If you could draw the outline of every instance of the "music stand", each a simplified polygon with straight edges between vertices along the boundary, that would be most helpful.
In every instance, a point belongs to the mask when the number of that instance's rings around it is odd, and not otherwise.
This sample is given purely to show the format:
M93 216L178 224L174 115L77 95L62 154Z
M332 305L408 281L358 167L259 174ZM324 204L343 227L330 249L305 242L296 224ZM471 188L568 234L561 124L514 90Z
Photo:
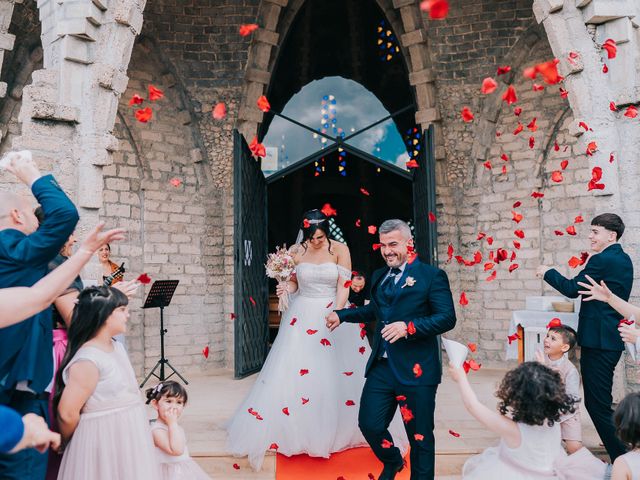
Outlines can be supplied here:
M164 350L164 336L167 331L164 327L163 311L170 303L173 295L180 280L156 280L153 284L147 296L143 309L152 308L160 308L160 323L161 357L153 368L140 385L141 389L151 376L158 378L161 382L175 374L186 384L188 384L185 378L181 376L165 357ZM168 377L165 377L165 364L173 371ZM156 375L155 372L158 367L160 367L160 376Z

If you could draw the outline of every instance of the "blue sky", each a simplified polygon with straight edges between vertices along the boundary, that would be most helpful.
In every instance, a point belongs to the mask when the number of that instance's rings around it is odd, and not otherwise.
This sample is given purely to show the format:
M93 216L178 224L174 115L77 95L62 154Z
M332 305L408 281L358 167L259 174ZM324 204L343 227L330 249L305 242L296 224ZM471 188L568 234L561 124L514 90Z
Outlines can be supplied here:
M323 121L329 123L328 134L333 136L334 128L341 129L348 135L390 114L375 96L358 83L341 77L327 77L308 84L292 97L283 110L283 114L315 129L323 128ZM278 170L303 158L317 151L322 147L321 138L304 129L276 116L271 123L263 144L274 153L277 148L278 162ZM393 120L389 120L352 139L348 143L402 168L408 159L405 146ZM325 109L325 118L323 119L323 97L327 98ZM330 111L331 98L335 99L335 109ZM335 123L331 123L331 118L335 118ZM331 145L329 141L324 145ZM270 163L267 159L266 166Z

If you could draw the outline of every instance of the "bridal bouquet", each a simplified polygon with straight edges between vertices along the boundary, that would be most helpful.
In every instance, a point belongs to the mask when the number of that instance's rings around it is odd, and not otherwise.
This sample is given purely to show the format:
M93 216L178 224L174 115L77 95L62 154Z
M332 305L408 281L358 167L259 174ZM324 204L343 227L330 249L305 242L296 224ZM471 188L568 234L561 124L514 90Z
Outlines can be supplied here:
M291 277L295 269L295 265L293 257L283 244L283 247L276 247L276 252L269 254L267 261L265 265L267 277L275 279L281 284L287 282ZM279 298L278 310L281 314L288 308L289 300L288 290L287 293Z

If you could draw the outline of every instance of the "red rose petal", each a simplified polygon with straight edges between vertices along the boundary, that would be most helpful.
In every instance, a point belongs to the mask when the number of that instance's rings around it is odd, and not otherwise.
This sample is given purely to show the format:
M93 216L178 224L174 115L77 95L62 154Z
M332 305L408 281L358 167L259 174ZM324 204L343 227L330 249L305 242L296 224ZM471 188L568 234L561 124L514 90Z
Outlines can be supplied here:
M266 96L263 95L259 97L257 101L257 105L258 109L265 113L269 112L271 108L270 104L266 97Z
M242 24L241 26L240 24L239 32L241 36L245 37L251 34L251 33L259 28L258 25L254 24Z
M496 90L498 85L496 81L492 78L488 77L483 80L481 88L481 93L484 94L488 94L492 93Z
M452 430L449 430L448 433L453 436L456 437L460 437L460 434Z
M202 350L202 353L206 360L207 358L208 360L209 352L209 346L205 346Z
M324 215L328 217L337 216L337 212L329 203L325 203L322 208L321 211Z
M468 304L469 303L465 292L462 292L460 296L459 303L463 306L467 306Z
M307 369L300 369L299 373L301 377L302 376L303 376L309 373L309 370Z
M136 110L134 115L137 120L142 123L146 123L152 118L153 114L152 110L149 106L145 108Z
M465 106L462 110L461 112L461 116L464 122L468 123L469 122L473 121L474 117L474 115L469 108Z
M214 106L212 110L212 115L215 120L221 120L225 118L227 114L227 110L226 106L224 102L220 102Z
M376 234L377 230L377 227L374 225L369 225L367 228L369 234Z

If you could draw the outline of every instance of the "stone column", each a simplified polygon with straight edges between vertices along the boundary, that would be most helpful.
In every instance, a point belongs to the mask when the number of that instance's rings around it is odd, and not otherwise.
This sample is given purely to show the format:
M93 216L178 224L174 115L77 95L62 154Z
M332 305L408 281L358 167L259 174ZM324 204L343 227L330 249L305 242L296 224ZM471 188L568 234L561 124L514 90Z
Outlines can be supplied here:
M119 98L126 89L128 78L126 74L135 37L141 30L145 0L37 0L42 26L42 40L44 55L44 69L33 72L33 83L24 89L23 103L19 118L22 124L22 135L13 140L12 149L31 149L43 168L54 169L63 187L72 197L81 210L81 223L85 226L96 224L98 217L98 210L102 205L102 167L111 163L111 154L117 147L117 140L111 133L114 125Z

